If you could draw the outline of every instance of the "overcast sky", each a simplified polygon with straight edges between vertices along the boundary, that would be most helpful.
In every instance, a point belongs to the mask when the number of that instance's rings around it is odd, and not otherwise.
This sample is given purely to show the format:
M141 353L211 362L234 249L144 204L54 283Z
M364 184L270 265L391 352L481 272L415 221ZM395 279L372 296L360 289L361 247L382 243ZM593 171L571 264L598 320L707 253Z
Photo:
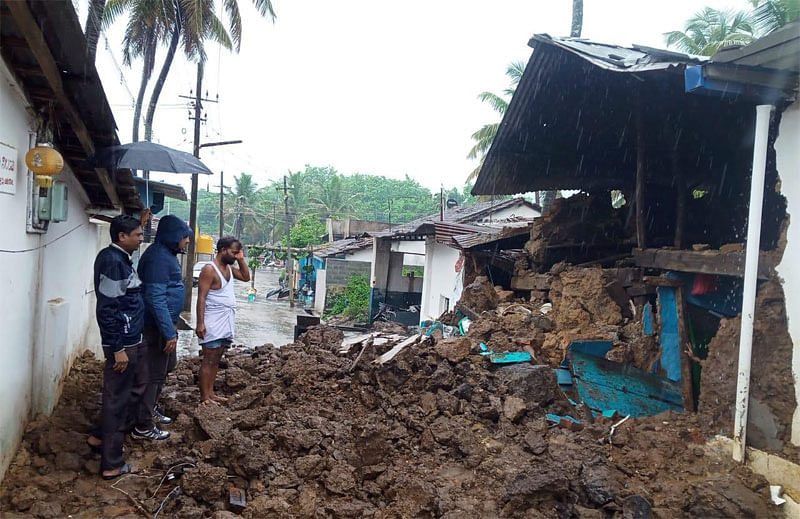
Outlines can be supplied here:
M476 165L465 157L472 144L470 135L483 124L496 121L499 117L476 99L484 89L499 93L509 85L504 71L511 60L528 60L532 50L526 45L531 35L541 32L560 37L570 33L571 0L413 0L402 2L367 0L273 0L278 19L273 23L260 18L249 0L239 0L244 20L242 51L236 55L209 45L203 90L220 99L218 104L207 104L208 121L201 130L202 142L242 139L245 144L201 150L201 158L216 172L223 170L228 174L252 173L260 186L306 164L335 167L340 173L370 173L399 178L407 174L431 189L459 185ZM624 45L639 44L664 48L663 32L682 28L686 19L705 5L717 8L744 9L750 4L745 0L673 0L666 2L643 0L584 0L583 38ZM138 88L140 69L123 67L120 49L124 22L119 22L107 32L108 50L101 39L97 65L116 118L122 143L130 141L134 98ZM155 123L155 141L191 152L192 127L185 99L177 97L194 89L196 67L179 55L161 97ZM189 178L155 174L154 178L185 184ZM76 0L83 24L88 0ZM200 182L202 188L220 183L218 175Z

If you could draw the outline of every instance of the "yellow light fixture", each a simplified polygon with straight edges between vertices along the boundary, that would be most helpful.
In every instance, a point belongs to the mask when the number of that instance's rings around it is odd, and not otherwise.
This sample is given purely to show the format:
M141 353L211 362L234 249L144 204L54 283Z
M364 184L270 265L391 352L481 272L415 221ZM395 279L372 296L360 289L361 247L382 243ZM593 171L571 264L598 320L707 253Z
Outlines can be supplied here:
M29 150L26 155L25 159L27 167L35 174L35 181L37 186L42 187L52 187L53 180L52 176L60 173L64 166L63 158L59 152L54 149L51 144L39 143L36 147Z

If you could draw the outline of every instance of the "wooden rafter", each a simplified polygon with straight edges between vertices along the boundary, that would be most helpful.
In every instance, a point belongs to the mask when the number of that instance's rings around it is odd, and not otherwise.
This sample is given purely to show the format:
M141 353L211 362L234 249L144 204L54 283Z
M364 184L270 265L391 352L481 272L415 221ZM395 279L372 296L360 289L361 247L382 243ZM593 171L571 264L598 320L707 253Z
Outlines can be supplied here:
M94 155L95 149L94 143L90 133L79 113L70 100L64 89L62 78L58 66L26 1L4 2L8 7L20 31L23 35L29 49L38 62L44 76L53 92L55 98L63 110L86 155L90 156ZM121 206L120 200L107 169L97 167L96 172L106 195L113 205ZM3 38L5 45L7 38Z

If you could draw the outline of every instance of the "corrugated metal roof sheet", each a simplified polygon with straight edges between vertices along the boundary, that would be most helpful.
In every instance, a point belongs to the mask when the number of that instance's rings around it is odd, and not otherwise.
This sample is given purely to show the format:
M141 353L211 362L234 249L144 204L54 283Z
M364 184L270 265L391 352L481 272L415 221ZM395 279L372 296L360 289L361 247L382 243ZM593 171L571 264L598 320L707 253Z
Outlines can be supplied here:
M479 246L510 238L529 234L532 221L526 225L522 226L509 226L498 229L492 229L487 232L474 232L452 236L452 240L459 248L468 249Z
M707 62L709 58L641 46L625 47L582 39L568 38L555 38L545 34L539 34L533 36L529 42L529 46L536 48L538 42L562 48L579 56L596 66L609 70L627 72L661 70L688 63L699 64Z
M361 250L372 247L373 242L372 238L349 238L345 239L339 240L331 243L329 247L314 252L315 257L325 258L342 254L352 253Z
M477 221L495 212L509 208L524 205L536 210L541 210L538 205L533 204L522 197L516 197L503 200L480 202L472 205L460 207L445 212L441 221L439 213L417 219L402 225L396 226L389 230L369 233L371 236L378 237L401 236L410 236L414 235L421 236L433 234L435 230L434 224L445 222L450 223L465 224Z
M557 189L615 189L634 184L636 168L636 128L637 96L640 100L646 150L660 158L647 160L648 181L670 185L673 174L669 160L662 159L679 143L677 158L688 176L701 175L704 179L721 177L731 151L741 144L733 142L735 132L722 133L728 128L753 128L752 104L686 95L684 88L684 71L687 65L709 63L706 58L640 47L627 48L582 40L552 38L546 35L537 35L530 42L534 50L485 160L472 193L476 195L505 194Z
M724 63L800 72L800 22L796 21L781 28L743 47L732 49L724 49L715 54L712 58L712 63Z

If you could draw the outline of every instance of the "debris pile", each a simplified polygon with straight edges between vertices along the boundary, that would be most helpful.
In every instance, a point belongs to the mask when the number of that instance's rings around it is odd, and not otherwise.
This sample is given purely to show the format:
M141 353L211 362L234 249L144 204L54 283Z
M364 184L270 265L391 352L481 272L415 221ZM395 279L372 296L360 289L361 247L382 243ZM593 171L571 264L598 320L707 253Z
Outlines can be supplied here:
M748 425L748 443L760 449L779 450L790 441L792 417L796 406L792 368L793 345L787 329L786 307L782 287L777 281L768 281L760 287L756 300L756 308L753 335L753 359L750 390L750 407ZM734 421L734 407L730 404L735 400L737 380L739 339L741 320L739 316L729 319L723 319L716 335L709 345L709 356L703 363L700 397L698 411L705 417L709 432L731 435Z
M85 355L77 360L53 416L32 422L0 489L0 505L9 517L153 517L365 517L388 518L423 517L779 517L780 509L768 506L768 482L707 449L695 418L671 413L620 423L613 431L611 422L586 417L577 428L550 426L546 414L565 414L574 408L557 385L555 373L548 366L525 364L493 367L479 354L471 328L468 337L435 338L418 335L386 362L374 362L405 340L380 342L392 331L381 331L344 350L341 334L319 326L291 345L229 354L218 378L216 392L229 398L227 406L199 405L196 384L199 359L182 359L164 391L166 413L176 418L169 441L143 444L128 440L125 456L143 471L111 484L98 479L99 461L86 446L84 434L98 411L102 364ZM525 312L507 312L496 319L534 319Z

